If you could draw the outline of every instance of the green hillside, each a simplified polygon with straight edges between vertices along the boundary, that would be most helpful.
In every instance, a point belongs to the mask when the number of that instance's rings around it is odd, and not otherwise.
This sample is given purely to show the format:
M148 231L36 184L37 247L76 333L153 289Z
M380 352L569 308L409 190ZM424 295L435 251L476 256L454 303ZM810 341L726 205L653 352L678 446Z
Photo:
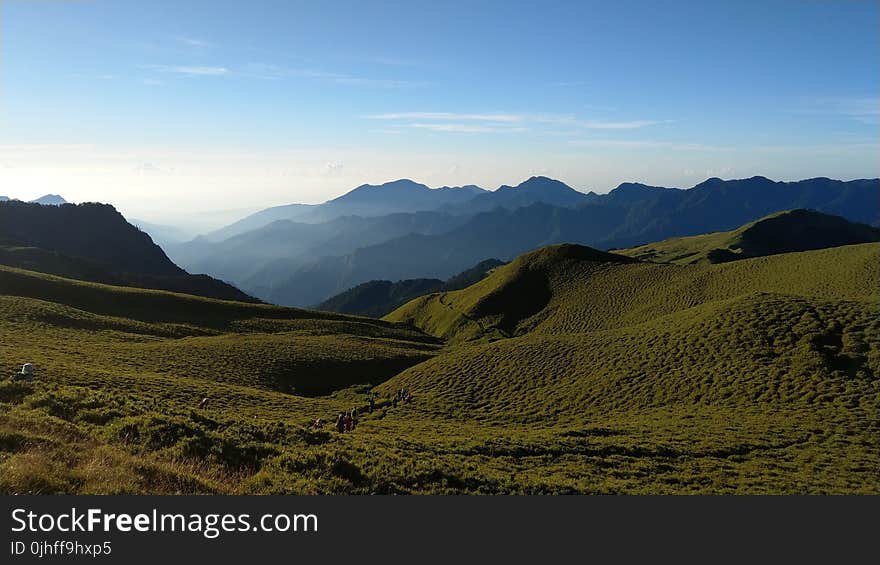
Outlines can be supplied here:
M9 268L0 268L0 364L7 375L27 361L38 366L34 383L0 382L0 493L383 493L880 493L880 432L876 415L880 409L880 244L863 244L716 264L682 265L647 263L574 245L553 246L522 256L466 289L419 298L380 320L80 282ZM340 411L365 406L371 389L377 396L377 411L363 414L354 432L309 428L313 418L333 419ZM401 387L413 393L413 402L392 406L390 400ZM195 407L207 395L208 407Z
M614 251L620 254L647 261L681 264L708 263L719 263L760 256L880 241L880 229L863 224L852 222L840 217L809 210L798 209L776 213L745 225L735 230L671 239L627 249Z
M494 272L484 280L462 291L434 294L412 301L385 317L390 321L411 323L433 335L454 340L508 337L529 332L548 333L576 333L616 328L647 321L708 302L755 293L780 293L831 299L860 299L877 294L880 279L876 243L802 253L795 253L718 265L683 266L637 262L630 258L574 245L551 246L523 256Z
M541 458L539 475L595 492L880 492L880 481L872 470L880 464L877 418L880 401L880 244L868 244L753 259L720 265L675 266L631 262L575 246L550 247L522 257L466 290L415 300L387 317L410 322L461 344L451 352L411 368L378 388L385 393L403 387L420 392L419 408L432 418L470 422L489 428L545 430L545 440L499 438L489 451L515 453ZM537 297L524 309L523 296Z

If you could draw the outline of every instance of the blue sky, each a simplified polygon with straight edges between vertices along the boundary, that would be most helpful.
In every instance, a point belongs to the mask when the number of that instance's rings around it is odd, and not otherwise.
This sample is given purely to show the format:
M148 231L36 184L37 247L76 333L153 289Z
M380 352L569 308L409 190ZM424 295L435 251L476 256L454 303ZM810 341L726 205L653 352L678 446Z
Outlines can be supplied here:
M785 180L819 176L854 178L880 176L880 3L872 1L650 2L378 2L46 0L0 2L0 193L25 198L55 191L74 201L109 200L130 215L156 220L182 218L195 211L236 211L281 203L324 201L358 184L410 177L434 186L475 183L492 188L537 174L555 176L581 190L607 191L625 180L688 187L711 175L729 178L760 174Z

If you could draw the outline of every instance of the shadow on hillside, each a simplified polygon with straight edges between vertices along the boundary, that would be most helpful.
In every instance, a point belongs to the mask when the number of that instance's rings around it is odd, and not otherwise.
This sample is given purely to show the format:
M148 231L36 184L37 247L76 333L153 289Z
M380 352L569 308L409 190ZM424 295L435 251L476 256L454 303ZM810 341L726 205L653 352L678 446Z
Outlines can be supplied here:
M274 375L277 388L280 391L307 397L325 396L342 389L362 384L378 385L390 379L406 369L430 359L433 355L392 359L376 359L359 361L356 365L327 362L311 363L298 366L294 369L280 370Z

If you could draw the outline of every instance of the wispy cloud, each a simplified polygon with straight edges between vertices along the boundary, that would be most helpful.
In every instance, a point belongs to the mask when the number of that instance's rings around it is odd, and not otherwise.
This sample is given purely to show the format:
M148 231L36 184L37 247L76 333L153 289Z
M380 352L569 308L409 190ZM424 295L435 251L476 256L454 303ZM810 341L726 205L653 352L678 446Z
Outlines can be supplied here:
M565 126L565 135L575 135L585 130L631 130L672 122L667 120L596 121L579 119L574 116L566 115L511 113L402 112L387 113L366 115L365 119L395 121L397 127L407 127L442 132L473 133L514 132L532 131L535 127L542 133L550 133L559 134L560 128L548 130L540 126Z
M494 127L483 125L455 123L435 123L414 123L408 124L408 127L439 132L468 133L515 133L527 131L527 128L517 127Z
M177 36L177 41L183 44L191 47L200 48L204 48L213 47L212 43L202 39L186 36Z
M865 96L859 97L842 96L834 97L812 98L801 103L798 107L794 109L794 113L813 115L833 115L844 116L869 125L880 125L880 97Z
M141 84L148 86L160 86L164 84L162 80L150 78L145 78L140 80Z
M344 73L304 68L289 68L269 63L253 62L247 64L240 71L233 73L239 76L272 80L277 80L285 78L299 78L341 85L386 88L405 88L422 86L426 83L414 81L357 76Z
M391 120L447 120L470 121L497 122L505 123L514 122L520 122L525 120L525 116L513 114L474 114L442 112L402 112L400 113L394 113L378 114L366 116L368 119Z
M337 76L339 77L328 78L329 81L336 84L354 86L361 86L385 88L407 88L422 87L428 85L425 82L404 80L370 78L351 76Z
M635 129L668 123L672 122L668 120L633 120L631 121L608 122L596 121L587 121L581 122L582 127L589 129L625 130L630 129Z
M568 141L570 145L580 147L609 148L638 149L651 149L655 148L666 149L677 151L723 151L730 150L730 148L697 143L660 141L658 140L630 140L608 139L577 139Z
M364 56L353 57L352 59L360 61L379 65L403 67L409 67L418 65L414 61L402 58L390 56L380 56L362 55Z
M622 130L637 129L652 126L672 123L672 120L633 120L617 121L587 120L579 119L573 116L567 115L538 115L533 118L536 122L570 126L586 129L617 130Z
M231 72L226 67L218 66L203 66L171 65L146 65L142 67L160 72L173 73L194 76L220 76L229 74Z

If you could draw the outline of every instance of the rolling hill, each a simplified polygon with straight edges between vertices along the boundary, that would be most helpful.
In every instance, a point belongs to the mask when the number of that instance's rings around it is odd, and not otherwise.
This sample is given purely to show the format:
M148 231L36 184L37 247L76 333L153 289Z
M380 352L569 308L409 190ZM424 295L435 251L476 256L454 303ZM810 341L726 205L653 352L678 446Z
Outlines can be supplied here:
M809 210L793 210L776 213L745 225L735 230L667 240L614 252L642 260L681 264L704 263L716 263L774 254L880 241L880 229L847 221L843 218Z
M229 284L205 275L191 275L173 263L148 235L130 224L111 206L99 204L61 205L44 205L14 201L0 202L0 264L90 281L111 284L163 289L225 299L252 301L257 300Z
M416 299L385 318L410 323L457 344L446 353L409 369L377 388L383 394L403 387L419 394L419 413L431 418L469 422L475 427L546 429L531 440L499 438L479 452L489 457L533 458L541 470L517 471L533 477L551 475L562 484L580 484L579 492L633 492L642 472L653 477L648 492L880 492L880 483L871 471L880 461L876 416L880 403L876 388L880 370L880 244L874 243L746 259L722 264L679 265L643 263L577 246L554 246L521 257L468 289ZM573 431L556 433L570 440L549 439L561 425Z
M497 269L485 279L467 289L422 297L407 304L385 317L390 321L411 323L433 335L449 339L510 337L530 333L579 333L597 331L645 322L702 304L745 294L772 293L830 299L855 300L880 295L880 263L875 262L880 244L865 244L799 253L790 253L714 265L677 265L640 262L628 257L568 244L539 249ZM841 280L829 282L824 269Z
M880 364L880 243L751 258L721 264L657 264L574 245L551 246L520 257L465 289L419 298L397 310L386 321L87 283L0 266L0 359L8 373L27 360L38 368L34 384L0 381L0 493L212 493L337 494L476 493L488 494L665 493L879 493L877 423ZM344 434L308 426L317 417L329 419L356 406L362 410L356 430ZM402 387L414 394L412 402L394 406L389 399ZM375 412L365 410L369 393L377 396Z

